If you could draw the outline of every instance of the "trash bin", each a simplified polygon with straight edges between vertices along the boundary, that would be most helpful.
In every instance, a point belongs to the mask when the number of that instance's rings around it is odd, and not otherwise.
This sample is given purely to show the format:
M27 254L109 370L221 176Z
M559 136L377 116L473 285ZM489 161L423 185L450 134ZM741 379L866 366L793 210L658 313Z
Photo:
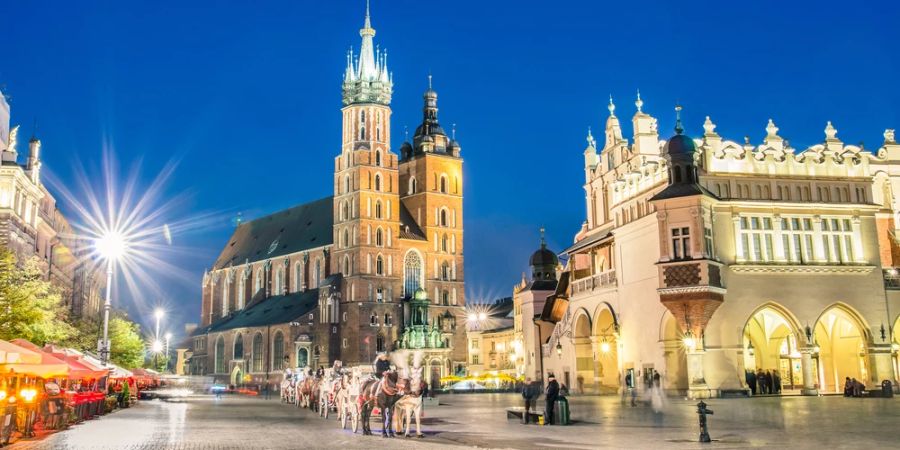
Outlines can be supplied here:
M567 397L561 396L556 399L555 406L554 425L570 425L570 414Z
M893 396L893 389L892 382L889 380L885 380L881 383L882 389L882 396L886 398L892 398Z

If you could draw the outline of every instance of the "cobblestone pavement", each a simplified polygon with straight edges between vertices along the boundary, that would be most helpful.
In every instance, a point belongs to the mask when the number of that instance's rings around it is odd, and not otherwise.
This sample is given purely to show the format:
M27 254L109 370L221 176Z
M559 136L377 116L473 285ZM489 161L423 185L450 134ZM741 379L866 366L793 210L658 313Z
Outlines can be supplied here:
M766 447L771 448L895 448L900 440L900 399L851 399L839 397L799 397L709 400L708 407L716 412L709 419L713 444L699 444L695 402L671 399L660 414L645 406L632 407L622 405L618 397L569 397L574 425L563 427L525 426L505 419L505 407L519 404L519 396L511 394L473 394L441 396L441 406L426 408L423 429L428 437L424 439L366 437L340 428L336 420L325 420L310 412L281 404L274 400L237 397L216 398L201 395L179 403L150 401L71 428L38 441L22 441L12 446L13 450L46 449L123 449L340 448L344 449L380 447L393 449L414 448L420 449L473 447L490 448L562 448L579 449L612 448L644 449L649 448L705 449ZM371 427L378 433L379 426L374 419Z

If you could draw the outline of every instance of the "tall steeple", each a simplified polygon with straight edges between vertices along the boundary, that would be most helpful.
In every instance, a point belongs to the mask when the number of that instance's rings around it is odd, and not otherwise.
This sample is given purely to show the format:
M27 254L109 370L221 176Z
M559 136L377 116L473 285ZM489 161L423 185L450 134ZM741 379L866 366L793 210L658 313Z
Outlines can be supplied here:
M361 43L358 59L354 60L352 48L348 53L342 89L343 93L343 104L348 105L354 103L377 103L386 105L390 103L392 92L392 77L387 67L387 51L382 51L374 45L375 30L371 24L369 1L367 0L364 26L359 31Z
M360 51L360 56L357 74L358 78L365 80L373 80L378 78L378 69L373 48L373 38L377 32L371 26L369 1L367 0L366 7L366 12L364 26L359 32L362 39L362 43Z

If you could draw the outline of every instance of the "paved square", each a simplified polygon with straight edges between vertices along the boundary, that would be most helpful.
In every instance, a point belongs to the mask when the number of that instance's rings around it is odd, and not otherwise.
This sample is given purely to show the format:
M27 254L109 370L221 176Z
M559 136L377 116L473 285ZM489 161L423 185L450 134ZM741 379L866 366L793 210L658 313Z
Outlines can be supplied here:
M74 427L37 442L22 441L12 446L14 450L39 449L130 449L333 448L443 448L476 446L483 448L563 448L582 449L605 448L647 448L708 449L765 447L770 448L895 448L900 439L900 399L854 399L839 397L799 397L709 400L709 408L716 412L710 419L711 444L699 444L694 401L670 400L661 414L646 406L631 407L622 405L618 397L570 397L574 425L563 427L525 426L505 419L505 407L519 404L519 396L512 394L443 395L440 406L426 409L423 427L429 437L422 439L367 437L340 429L338 421L321 419L318 415L270 400L227 396L220 400L202 395L180 403L150 401ZM373 431L378 432L379 427L373 420Z

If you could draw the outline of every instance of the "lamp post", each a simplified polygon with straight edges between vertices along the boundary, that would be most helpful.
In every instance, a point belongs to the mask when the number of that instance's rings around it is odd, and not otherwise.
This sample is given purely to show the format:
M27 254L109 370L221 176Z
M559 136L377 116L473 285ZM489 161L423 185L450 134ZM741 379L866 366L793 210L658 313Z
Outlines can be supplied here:
M116 231L109 231L94 241L95 248L102 257L106 259L106 271L107 273L103 320L103 338L98 344L98 352L100 355L102 365L106 366L109 360L110 346L108 331L109 321L109 315L111 308L111 295L114 265L115 262L124 255L128 247L127 239L120 233Z
M166 333L165 336L165 357L166 369L168 370L169 365L168 362L169 355L170 349L170 341L172 337L172 333Z
M155 309L156 326L154 339L159 340L160 334L160 326L161 320L165 314L164 311L160 308Z

